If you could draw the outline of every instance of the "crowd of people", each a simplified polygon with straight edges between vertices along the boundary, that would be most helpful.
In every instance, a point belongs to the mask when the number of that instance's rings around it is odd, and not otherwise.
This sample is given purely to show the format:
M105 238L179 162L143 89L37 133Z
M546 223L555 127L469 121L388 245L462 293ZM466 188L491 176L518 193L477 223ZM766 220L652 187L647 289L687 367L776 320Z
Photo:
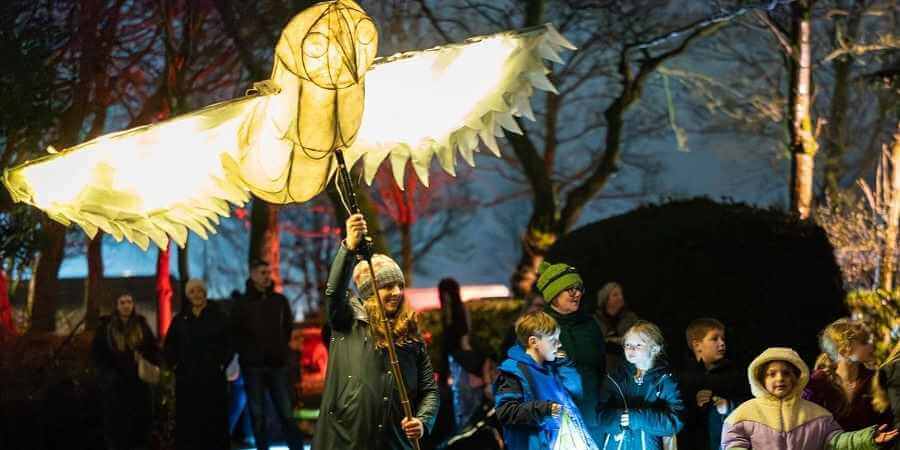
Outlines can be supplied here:
M231 433L242 418L246 420L245 405L253 436L244 436L259 449L268 450L270 441L267 412L272 411L291 450L303 449L303 437L293 418L290 367L293 360L290 342L294 326L294 317L287 298L274 291L269 266L265 261L253 261L244 294L237 296L229 312L218 302L209 302L205 283L198 279L189 280L185 287L186 304L171 322L161 350L145 319L135 311L133 297L126 293L117 298L115 312L102 320L93 340L92 354L97 370L103 402L104 431L107 448L111 450L126 450L147 448L152 408L149 385L158 381L160 364L168 367L175 375L175 446L180 450L221 450L231 448ZM266 409L267 397L273 408Z
M841 318L826 326L819 337L821 353L812 370L792 348L767 348L745 368L727 358L726 325L713 318L696 318L684 330L690 356L675 370L661 329L629 309L622 284L611 282L598 291L594 314L584 312L584 281L574 266L542 262L535 285L540 296L529 298L503 345L503 355L496 360L475 351L470 341L471 322L454 279L443 279L438 285L442 331L439 357L432 363L414 311L404 297L404 273L393 259L379 254L364 256L366 224L361 214L346 219L347 235L335 256L324 293L328 352L326 380L312 443L313 450L364 449L469 448L623 450L671 449L702 450L734 449L785 450L897 448L897 426L900 419L900 342L879 367L875 366L872 334L862 322ZM188 306L173 320L162 350L128 294L118 297L115 313L98 328L93 349L104 394L105 430L109 449L142 448L146 443L150 404L145 369L163 363L174 371L176 382L176 443L179 449L225 449L236 420L233 413L229 424L228 391L238 378L227 369L235 354L257 448L267 449L269 444L264 397L270 397L277 421L291 450L302 448L302 436L291 416L288 367L293 316L286 298L274 292L267 263L254 262L246 290L228 314L209 305L203 283L193 279L187 286ZM408 406L398 391L398 374L405 383ZM484 430L487 441L465 443Z

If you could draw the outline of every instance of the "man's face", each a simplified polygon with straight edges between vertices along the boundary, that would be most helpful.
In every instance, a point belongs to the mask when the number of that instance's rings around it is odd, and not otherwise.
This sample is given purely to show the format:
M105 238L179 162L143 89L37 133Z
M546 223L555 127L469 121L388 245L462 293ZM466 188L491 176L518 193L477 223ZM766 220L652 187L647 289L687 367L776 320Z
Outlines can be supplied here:
M260 290L264 290L268 288L272 283L271 274L271 268L267 265L259 265L251 270L250 277L256 288Z

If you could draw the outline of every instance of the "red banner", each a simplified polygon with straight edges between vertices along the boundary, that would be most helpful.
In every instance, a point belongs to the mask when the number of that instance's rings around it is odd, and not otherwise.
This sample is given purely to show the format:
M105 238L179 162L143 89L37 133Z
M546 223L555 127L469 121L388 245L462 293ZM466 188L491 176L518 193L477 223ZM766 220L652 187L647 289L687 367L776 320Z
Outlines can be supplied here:
M0 336L10 334L16 334L15 322L13 321L12 310L8 294L8 282L4 271L0 269Z
M172 319L172 303L173 291L171 286L169 248L159 251L156 269L156 289L158 301L157 306L157 328L160 341L164 339Z

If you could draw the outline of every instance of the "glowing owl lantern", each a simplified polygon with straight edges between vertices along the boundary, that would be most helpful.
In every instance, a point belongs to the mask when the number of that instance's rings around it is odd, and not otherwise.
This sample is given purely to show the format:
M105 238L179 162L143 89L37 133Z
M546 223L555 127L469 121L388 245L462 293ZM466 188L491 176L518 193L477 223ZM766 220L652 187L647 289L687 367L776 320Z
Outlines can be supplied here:
M183 246L189 229L205 239L222 217L229 215L229 204L242 205L254 195L273 203L304 202L322 191L335 173L334 150L341 147L350 166L362 160L366 182L370 183L386 158L401 188L408 163L425 186L433 158L447 174L454 174L457 153L471 166L481 143L499 157L497 139L505 130L521 133L513 117L534 118L529 103L535 89L556 92L547 77L546 60L562 63L559 51L575 48L550 25L471 38L464 42L376 59L377 35L375 24L354 1L340 0L317 3L289 21L276 47L271 79L255 83L251 94L155 124L108 134L59 152L51 148L48 155L4 171L2 179L15 201L30 203L63 224L77 223L91 237L101 228L118 240L126 239L146 249L151 241L164 249L170 237Z
M278 92L256 106L242 133L249 144L260 149L252 155L240 161L240 173L255 195L274 203L302 202L319 193L330 179L331 151L352 146L361 124L365 99L365 75L375 58L378 38L375 24L354 1L342 1L320 3L303 11L288 23L275 49L275 60L270 85L263 84L261 89L272 89ZM303 167L303 176L292 176L292 168ZM267 142L282 141L280 145L268 146Z

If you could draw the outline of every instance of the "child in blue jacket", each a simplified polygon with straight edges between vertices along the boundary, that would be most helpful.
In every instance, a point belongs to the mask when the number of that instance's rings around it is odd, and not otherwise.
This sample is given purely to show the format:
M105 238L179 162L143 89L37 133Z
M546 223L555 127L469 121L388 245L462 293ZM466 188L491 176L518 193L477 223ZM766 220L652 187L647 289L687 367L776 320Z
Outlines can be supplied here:
M517 320L515 326L517 344L509 349L507 359L500 364L498 377L494 385L495 406L497 417L503 427L503 434L506 448L512 450L582 449L593 450L598 449L586 429L580 413L572 398L582 394L581 380L572 362L559 353L559 326L549 314L539 311L525 314Z
M677 383L660 357L663 351L664 342L661 331L652 323L639 321L626 332L623 345L627 362L608 375L600 393L599 414L599 426L605 434L599 445L602 450L659 450L672 447L668 446L682 427L685 408Z

